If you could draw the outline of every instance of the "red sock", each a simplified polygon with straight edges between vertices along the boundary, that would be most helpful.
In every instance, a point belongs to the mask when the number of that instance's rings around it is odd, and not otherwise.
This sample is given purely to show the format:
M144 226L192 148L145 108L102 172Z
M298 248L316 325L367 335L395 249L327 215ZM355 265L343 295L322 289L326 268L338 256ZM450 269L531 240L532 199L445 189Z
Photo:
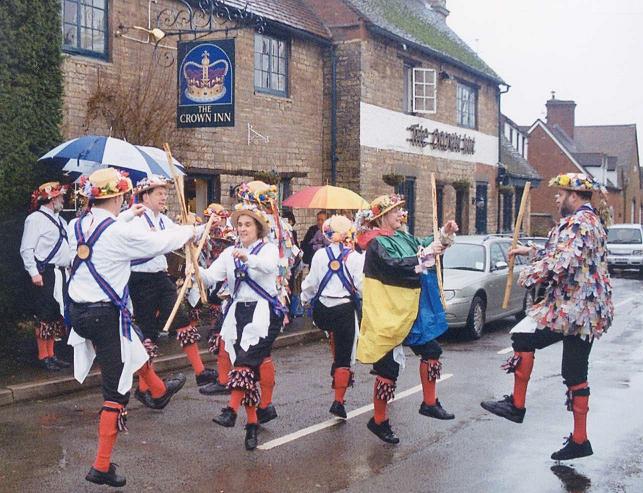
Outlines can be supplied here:
M137 374L138 378L138 390L144 393L148 391L149 391L149 386L146 381L144 377L141 373L140 370Z
M435 359L430 359L428 360L421 360L419 368L420 376L420 380L422 385L423 395L423 401L426 405L433 406L436 404L436 379L429 379L429 372L432 366L439 365L439 360Z
M257 412L257 408L254 406L245 406L245 408L247 416L247 424L256 424L258 423Z
M138 374L143 376L143 378L148 386L152 397L156 399L162 396L166 393L166 387L164 383L156 373L150 363L146 363L142 368L138 370Z
M100 414L99 423L99 428L98 449L95 461L93 467L97 470L103 472L107 472L110 466L112 450L116 441L118 432L117 422L120 410L124 408L121 404L110 401L105 401L103 407L115 410L114 411L102 410Z
M273 392L275 384L275 368L272 359L269 357L264 359L259 367L259 382L261 393L261 399L259 405L260 408L265 409L272 401Z
M226 385L229 380L229 372L231 371L232 367L231 361L229 355L225 349L225 345L223 339L220 339L219 344L219 350L217 358L218 378L218 383L222 385Z
M54 346L55 342L54 338L52 338L45 341L47 346L47 353L48 357L53 357L54 355Z
M245 395L245 389L232 389L229 401L229 405L236 413L239 410L242 400Z
M199 353L198 345L196 343L192 343L187 345L183 347L183 351L186 355L191 364L196 375L201 374L205 368L202 361L201 357Z
M42 337L36 336L37 345L38 349L38 359L41 360L48 358L48 355L47 340L40 338Z
M393 380L387 379L377 375L374 385L374 395L373 399L374 405L374 420L376 424L380 424L388 419L387 408L387 401L377 398L377 392L378 380L384 383L393 384L394 382Z
M334 380L335 400L343 404L344 404L346 390L349 385L351 377L351 369L343 367L335 368L334 375Z
M572 406L574 421L574 427L572 436L572 440L577 444L581 444L587 441L587 429L586 431L587 416L589 409L588 403L589 401L589 395L585 396L572 396ZM588 388L588 383L584 381L584 383L569 387L567 388L572 391Z
M513 398L514 406L519 409L524 409L525 407L527 387L533 369L534 361L534 352L516 352L515 355L522 357L515 370L514 377L514 387Z

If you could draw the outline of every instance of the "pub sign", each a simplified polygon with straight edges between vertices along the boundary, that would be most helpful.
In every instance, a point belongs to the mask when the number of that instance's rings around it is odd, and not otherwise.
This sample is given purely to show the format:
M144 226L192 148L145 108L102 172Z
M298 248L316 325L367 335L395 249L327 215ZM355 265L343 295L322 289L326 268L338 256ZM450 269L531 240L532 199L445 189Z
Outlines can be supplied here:
M178 83L177 128L210 127L234 127L234 92L235 48L234 39L182 42L178 44Z

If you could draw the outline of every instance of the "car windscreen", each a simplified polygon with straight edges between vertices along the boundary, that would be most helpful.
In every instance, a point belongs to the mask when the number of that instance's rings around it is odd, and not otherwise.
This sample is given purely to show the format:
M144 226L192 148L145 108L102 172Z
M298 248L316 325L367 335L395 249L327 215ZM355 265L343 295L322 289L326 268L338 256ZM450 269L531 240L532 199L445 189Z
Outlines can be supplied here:
M643 240L640 229L632 228L609 228L608 233L608 243L617 244L641 244Z
M443 268L448 269L479 271L483 272L485 269L485 251L483 246L479 245L460 243L456 243L446 249L443 259Z

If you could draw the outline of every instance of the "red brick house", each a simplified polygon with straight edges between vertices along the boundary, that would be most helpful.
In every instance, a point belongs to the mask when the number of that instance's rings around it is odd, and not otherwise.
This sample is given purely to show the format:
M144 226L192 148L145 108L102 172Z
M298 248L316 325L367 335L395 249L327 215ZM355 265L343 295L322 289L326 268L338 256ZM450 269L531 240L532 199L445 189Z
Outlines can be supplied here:
M575 101L559 100L553 96L547 103L547 118L545 123L539 119L528 129L529 141L529 161L542 176L545 184L552 177L562 172L578 172L587 173L606 185L609 193L609 202L615 223L632 222L637 223L641 222L640 171L636 129L636 125L609 125L575 126ZM559 218L554 200L555 190L544 186L532 197L531 210L532 227L539 233L545 232Z

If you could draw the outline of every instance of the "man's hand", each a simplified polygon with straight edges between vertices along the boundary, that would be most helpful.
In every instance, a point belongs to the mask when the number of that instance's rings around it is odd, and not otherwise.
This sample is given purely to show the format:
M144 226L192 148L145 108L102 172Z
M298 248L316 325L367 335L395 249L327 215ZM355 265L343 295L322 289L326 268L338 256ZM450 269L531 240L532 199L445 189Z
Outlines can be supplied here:
M43 287L44 285L42 276L40 274L36 274L38 275L32 276L32 284L38 287Z
M244 252L243 251L238 249L234 249L232 253L233 258L238 259L246 263L248 259L248 255Z
M137 204L133 204L130 208L131 213L135 216L139 216L138 217L142 216L145 210L145 206L139 203L135 203Z
M517 256L515 255L523 256L527 256L531 254L533 250L532 247L524 246L516 246L518 247L509 250L508 254L511 256Z
M432 245L432 251L434 255L435 256L442 255L446 247L438 242L434 242Z
M450 235L458 232L459 228L457 224L454 220L449 220L444 226L444 231L446 235Z

